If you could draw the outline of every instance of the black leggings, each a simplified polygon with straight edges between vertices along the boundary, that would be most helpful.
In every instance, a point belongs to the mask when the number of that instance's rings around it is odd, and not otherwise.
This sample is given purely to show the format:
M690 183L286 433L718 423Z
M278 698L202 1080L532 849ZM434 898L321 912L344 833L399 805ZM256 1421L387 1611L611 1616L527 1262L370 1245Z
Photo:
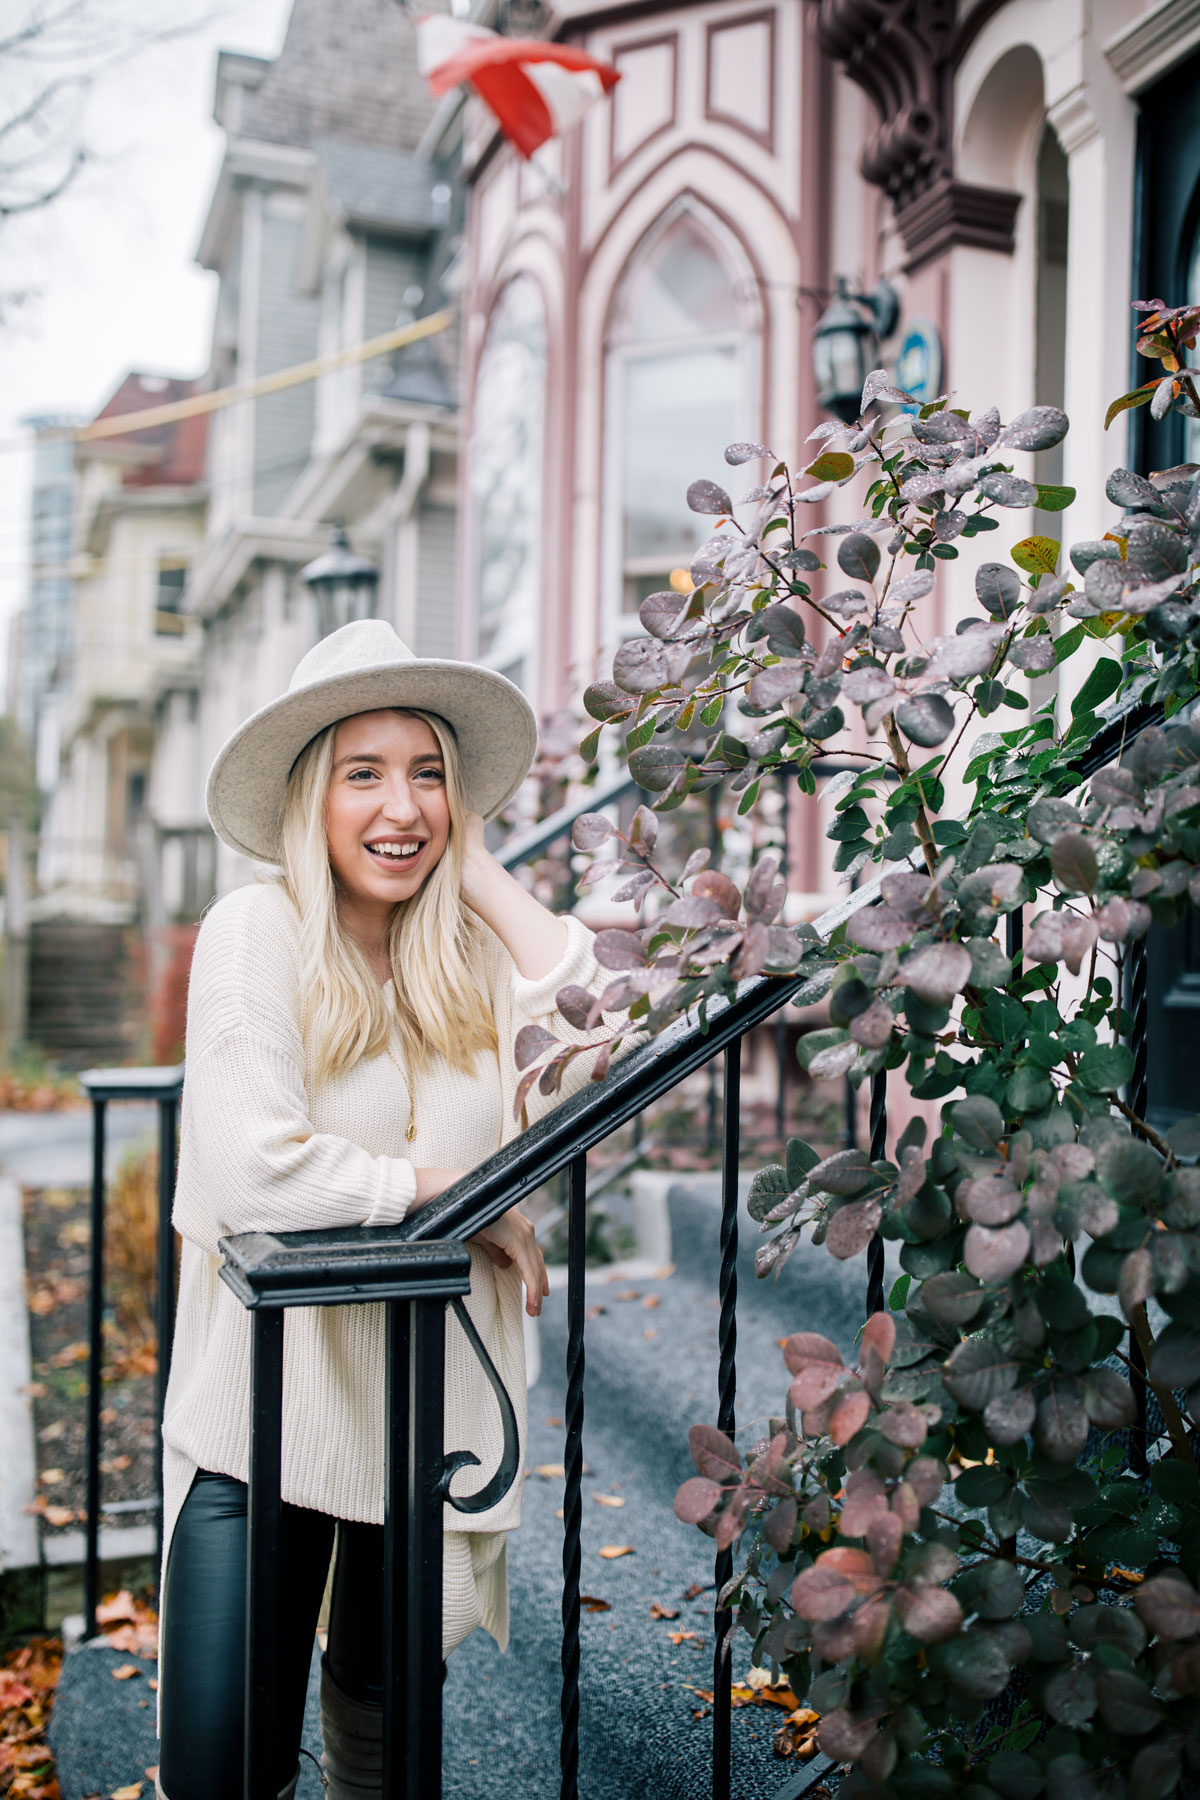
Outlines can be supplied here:
M182 1508L171 1540L163 1601L160 1781L167 1800L240 1800L243 1778L245 1605L247 1489L243 1482L199 1470ZM326 1515L285 1503L278 1549L280 1610L279 1685L275 1720L274 1777L268 1800L285 1787L296 1771L315 1632L336 1531L337 1544L326 1659L329 1675L349 1698L372 1703L382 1702L383 1526L338 1521Z

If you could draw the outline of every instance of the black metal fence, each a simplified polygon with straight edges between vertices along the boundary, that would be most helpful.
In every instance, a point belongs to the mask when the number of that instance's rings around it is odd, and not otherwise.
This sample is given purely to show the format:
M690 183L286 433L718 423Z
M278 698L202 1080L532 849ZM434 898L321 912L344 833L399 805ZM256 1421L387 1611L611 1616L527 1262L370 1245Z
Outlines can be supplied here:
M452 1305L472 1337L506 1417L505 1458L475 1505L495 1503L517 1476L512 1406L471 1327L461 1300L469 1285L465 1241L562 1171L567 1179L568 1248L560 1800L577 1800L579 1759L580 1594L585 1352L584 1253L588 1196L587 1153L697 1071L724 1062L719 1299L717 1425L731 1436L736 1429L738 1195L741 1045L748 1033L780 1013L801 985L800 977L761 977L742 983L734 1000L709 1008L706 1030L682 1020L617 1063L604 1083L574 1096L395 1230L243 1235L222 1240L222 1278L253 1314L253 1345L247 1663L246 1796L252 1797L267 1745L262 1731L274 1685L276 1578L269 1549L279 1526L283 1315L288 1306L386 1303L388 1399L384 1793L388 1800L435 1800L441 1792L441 1514L454 1470L473 1456L443 1449L442 1351L445 1307ZM718 1602L733 1567L730 1550L715 1557L712 1800L728 1800L731 1784L730 1615ZM1162 713L1143 706L1116 711L1077 764L1085 777L1112 760ZM1134 1107L1145 1107L1146 1022L1135 958L1133 980ZM135 1079L156 1072L131 1070L119 1093L109 1075L90 1077L97 1120L97 1184L102 1180L103 1108L109 1099L134 1097ZM883 1155L887 1138L887 1078L878 1074L870 1088L869 1135L872 1156ZM878 879L824 914L815 924L823 937L880 895ZM831 1765L819 1756L785 1780L772 1800L796 1800L820 1782ZM876 1238L867 1254L866 1311L883 1308L884 1248ZM1132 1446L1144 1465L1146 1445L1145 1383L1130 1333L1139 1415ZM538 850L570 828L566 812L538 830ZM95 1522L89 1521L90 1623L94 1621ZM1022 914L1008 919L1010 954L1021 948ZM94 1237L93 1292L99 1296L102 1230ZM94 1468L99 1405L93 1378L91 1472ZM847 1136L857 1131L853 1095L847 1108ZM93 1331L92 1377L99 1369L98 1324ZM160 1294L161 1344L170 1342Z

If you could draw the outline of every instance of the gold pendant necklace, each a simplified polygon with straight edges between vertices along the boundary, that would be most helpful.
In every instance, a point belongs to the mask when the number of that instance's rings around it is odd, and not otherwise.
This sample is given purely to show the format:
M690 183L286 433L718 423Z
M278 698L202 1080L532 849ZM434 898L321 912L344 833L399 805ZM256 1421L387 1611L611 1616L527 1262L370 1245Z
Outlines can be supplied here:
M417 1135L417 1127L415 1117L415 1098L413 1084L394 1055L389 1045L385 1045L386 1052L405 1084L409 1097L410 1104L409 1119L405 1134L406 1139L410 1144L414 1142Z

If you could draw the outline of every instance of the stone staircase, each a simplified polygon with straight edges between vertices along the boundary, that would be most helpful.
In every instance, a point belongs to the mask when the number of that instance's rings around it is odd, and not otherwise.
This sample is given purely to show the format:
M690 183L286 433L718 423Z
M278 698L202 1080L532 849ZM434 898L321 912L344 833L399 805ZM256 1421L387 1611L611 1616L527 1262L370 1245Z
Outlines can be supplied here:
M35 921L30 928L27 1039L62 1067L117 1066L127 1062L135 1050L140 1017L146 999L133 928L126 925L56 918Z

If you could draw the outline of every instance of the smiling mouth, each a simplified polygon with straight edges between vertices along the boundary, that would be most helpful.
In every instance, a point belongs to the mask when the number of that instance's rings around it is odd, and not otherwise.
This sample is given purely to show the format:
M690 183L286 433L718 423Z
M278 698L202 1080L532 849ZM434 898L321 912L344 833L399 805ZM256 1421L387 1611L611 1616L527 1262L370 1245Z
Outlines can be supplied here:
M382 843L368 844L364 846L376 861L390 868L403 868L411 866L418 858L425 846L424 840L414 843L390 845Z

